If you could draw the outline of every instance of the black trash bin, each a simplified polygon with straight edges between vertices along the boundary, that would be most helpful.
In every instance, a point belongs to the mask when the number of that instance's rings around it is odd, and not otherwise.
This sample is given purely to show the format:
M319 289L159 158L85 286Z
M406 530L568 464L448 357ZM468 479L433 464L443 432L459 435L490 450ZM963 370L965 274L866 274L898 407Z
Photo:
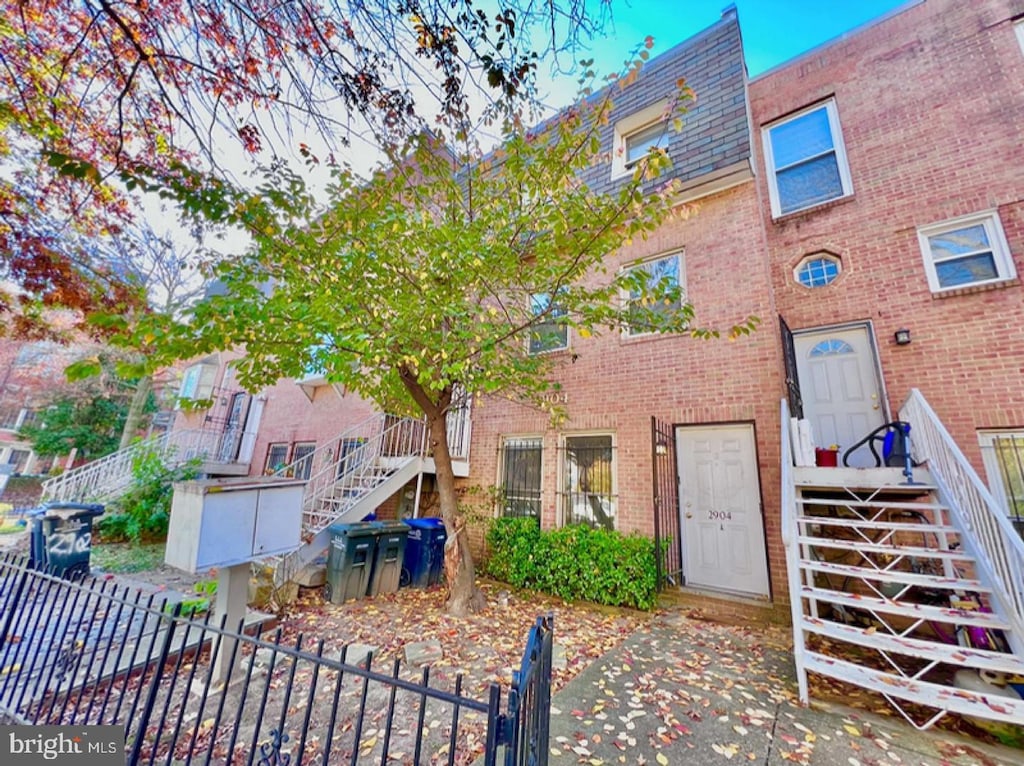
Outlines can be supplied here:
M377 543L368 592L370 596L398 591L404 559L404 554L410 527L402 522L388 521L374 522L378 529Z
M421 519L408 519L404 521L410 528L404 556L401 584L416 587L427 587L439 583L443 569L444 549L446 533L443 521L439 518L425 518Z
M93 520L104 513L105 506L98 504L74 503L49 503L28 512L31 525L30 550L30 565L38 569L45 569L66 579L79 579L89 574Z
M328 600L334 604L340 604L349 599L359 599L367 594L376 547L378 530L374 523L359 522L335 524L329 527L331 538L328 560L325 593Z

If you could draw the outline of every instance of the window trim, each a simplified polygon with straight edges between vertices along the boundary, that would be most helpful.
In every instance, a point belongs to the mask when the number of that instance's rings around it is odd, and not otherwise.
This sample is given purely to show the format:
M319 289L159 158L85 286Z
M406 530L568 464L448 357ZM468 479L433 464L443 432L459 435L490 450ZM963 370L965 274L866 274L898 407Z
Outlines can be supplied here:
M831 286L837 282L843 273L842 260L838 255L824 251L818 251L809 254L801 258L793 268L793 276L796 283L802 287L813 290ZM835 267L835 274L829 281L818 284L807 284L801 278L801 273L814 262L821 260L831 262Z
M854 192L851 174L836 103L833 97L814 104L767 124L762 127L762 142L771 210L773 219L778 219L838 201L852 196ZM839 196L809 204L782 212L777 180L778 175L775 165L771 140L771 134L773 130L822 108L826 110L832 141L832 150L835 154L842 192Z
M609 497L612 513L614 530L618 530L620 525L617 445L617 435L615 431L598 429L585 431L560 433L558 437L558 461L557 524L559 528L567 525L568 484L567 443L569 439L593 437L610 437L611 467L611 485Z
M1018 41L1022 54L1024 54L1024 18L1020 18L1015 21L1013 25L1017 41Z
M539 483L537 488L538 496L538 507L536 517L540 521L543 512L544 472L544 439L543 434L515 434L505 435L500 438L499 451L499 458L497 466L497 486L501 494L496 505L496 515L500 518L520 518L520 516L513 516L507 513L504 497L506 478L506 462L505 457L507 445L511 442L536 442L540 453L540 462Z
M685 276L685 248L680 248L675 250L647 257L629 264L622 268L622 272L628 272L654 262L675 258L677 262L677 283L681 291L680 301L681 305L687 301L687 286ZM621 334L624 339L646 338L661 334L652 330L647 330L640 332L636 332L627 324L623 329ZM629 308L630 296L626 290L620 296L624 310Z
M997 210L992 209L918 227L917 232L918 241L930 290L934 294L941 294L1002 283L1016 278L1016 271L1011 252ZM947 286L940 284L929 239L933 236L979 224L983 226L988 237L996 270L996 277L989 279Z
M613 137L611 179L618 179L632 174L638 160L631 163L627 161L628 140L659 123L664 125L665 133L664 146L658 147L666 151L671 127L666 119L669 108L668 99L662 99L617 121L614 126Z

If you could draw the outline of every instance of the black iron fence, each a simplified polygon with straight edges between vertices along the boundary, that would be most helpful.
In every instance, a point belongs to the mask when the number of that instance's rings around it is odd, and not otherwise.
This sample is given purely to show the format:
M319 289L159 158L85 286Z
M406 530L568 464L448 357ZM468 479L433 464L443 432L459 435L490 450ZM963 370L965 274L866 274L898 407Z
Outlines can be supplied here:
M330 764L547 764L552 638L551 617L539 619L530 634L522 664L509 692L507 712L501 713L501 687L491 682L479 699L464 692L461 674L443 689L431 684L431 668L412 669L395 662L388 668L374 669L372 654L354 658L345 647L337 657L324 655L324 640L312 641L300 634L286 638L281 628L269 634L181 613L181 606L107 581L69 582L29 567L25 558L0 556L0 722L75 725L116 724L124 727L127 764L246 764L271 765Z
M651 419L652 437L652 476L657 584L659 592L669 586L682 586L682 567L681 534L678 500L678 478L674 427L658 420L653 415Z

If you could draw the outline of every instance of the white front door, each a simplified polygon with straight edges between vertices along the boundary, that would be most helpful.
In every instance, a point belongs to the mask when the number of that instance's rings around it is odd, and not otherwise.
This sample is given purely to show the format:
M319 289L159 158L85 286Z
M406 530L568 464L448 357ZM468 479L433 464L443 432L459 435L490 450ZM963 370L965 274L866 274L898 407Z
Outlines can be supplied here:
M680 488L679 492L684 558L684 576L687 585L767 597L769 589L757 463L753 427L745 423L717 426L677 427L676 434Z
M793 335L805 418L810 421L816 446L827 447L833 444L840 445L840 456L855 443L886 422L875 354L866 326L819 331ZM850 455L849 465L853 467L874 467L875 461L866 445Z

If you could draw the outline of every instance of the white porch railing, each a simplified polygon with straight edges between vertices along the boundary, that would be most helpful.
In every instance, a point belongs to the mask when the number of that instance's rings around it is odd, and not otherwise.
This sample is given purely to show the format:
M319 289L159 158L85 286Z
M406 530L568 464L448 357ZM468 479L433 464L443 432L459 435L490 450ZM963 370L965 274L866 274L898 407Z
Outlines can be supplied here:
M159 454L167 464L178 465L195 458L209 462L228 464L235 463L240 443L248 434L240 429L223 432L197 429L183 429L170 431L135 443L130 446L46 480L42 486L42 500L64 502L87 501L105 501L115 498L129 486L132 479L133 463L139 455L149 452Z
M781 450L781 535L785 552L792 621L795 637L793 651L800 700L806 705L810 701L806 665L804 656L805 644L798 630L804 617L800 594L802 589L799 542L799 532L796 516L797 507L796 488L794 476L794 455L791 434L791 417L788 400L781 399L781 426L780 446Z
M914 460L921 462L926 461L943 499L950 506L953 519L965 533L962 537L993 587L993 594L1006 619L1013 625L1012 635L1008 637L1016 652L1024 654L1024 542L1014 529L1008 517L1007 511L994 497L982 481L919 391L913 388L900 410L900 418L912 425L911 441Z
M387 472L388 462L423 456L426 442L426 428L422 420L377 414L352 427L300 460L281 468L275 476L300 476L308 474L303 503L303 535L314 535L331 524L364 494L374 487Z

